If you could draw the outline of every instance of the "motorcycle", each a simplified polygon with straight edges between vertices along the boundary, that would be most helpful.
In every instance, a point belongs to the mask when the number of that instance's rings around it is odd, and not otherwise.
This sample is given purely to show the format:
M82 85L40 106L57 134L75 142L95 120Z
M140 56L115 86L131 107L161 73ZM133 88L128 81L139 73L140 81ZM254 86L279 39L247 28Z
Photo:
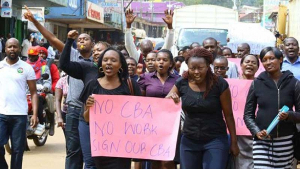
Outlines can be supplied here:
M32 139L35 145L38 146L44 146L46 142L49 134L50 132L52 137L54 134L54 130L55 122L54 118L55 112L53 100L53 95L45 92L43 90L43 85L39 84L37 84L37 92L45 101L43 105L43 110L44 124L38 124L37 127L33 128L30 125L30 120L33 114L33 110L31 98L31 94L27 94L28 111L27 122L27 126L26 135L27 139L31 139ZM7 151L10 155L11 153L11 148L9 142L5 145L6 152ZM48 79L50 75L46 74L42 74L42 79ZM26 141L26 145L25 150L29 151L30 150L28 146L27 140Z

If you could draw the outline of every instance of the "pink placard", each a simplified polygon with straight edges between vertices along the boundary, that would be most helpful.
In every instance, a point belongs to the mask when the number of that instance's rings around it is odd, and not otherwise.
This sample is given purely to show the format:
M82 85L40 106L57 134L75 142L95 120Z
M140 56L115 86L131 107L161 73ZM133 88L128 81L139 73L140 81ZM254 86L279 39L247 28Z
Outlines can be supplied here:
M233 62L237 65L239 73L240 76L242 74L241 65L240 67L241 58L226 58L230 61ZM258 76L261 72L265 71L265 70L261 62L260 61L259 59L259 66L258 70L255 75L255 77L259 77Z
M246 126L243 119L244 111L246 100L250 86L251 86L252 80L229 79L228 79L225 80L228 82L231 93L232 101L232 108L234 116L236 129L236 134L239 135L251 135L250 132Z
M119 157L145 159L162 160L169 161L174 159L180 119L181 104L176 105L172 99L155 98L131 96L109 95L94 95L95 99L95 104L90 110L90 126L91 148L92 156L98 156Z

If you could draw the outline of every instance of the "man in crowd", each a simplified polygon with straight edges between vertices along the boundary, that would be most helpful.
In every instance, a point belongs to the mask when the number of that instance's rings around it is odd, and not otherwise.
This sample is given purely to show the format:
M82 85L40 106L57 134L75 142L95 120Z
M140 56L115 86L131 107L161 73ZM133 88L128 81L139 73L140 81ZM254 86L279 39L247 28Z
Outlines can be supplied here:
M0 169L9 169L4 156L5 152L4 145L7 143L9 138L11 139L12 148L11 159L11 169L22 169L22 163L25 144L26 134L27 115L28 107L26 96L26 86L28 85L31 96L33 109L33 114L30 125L34 128L37 124L38 120L37 116L38 108L38 96L36 90L36 77L33 68L25 62L19 59L20 49L18 39L12 38L6 41L5 51L7 56L4 60L0 62L0 132Z
M242 43L238 45L237 50L237 57L240 58L244 57L246 55L250 54L250 45L247 43Z
M43 90L44 92L49 93L51 90L52 85L52 81L50 69L46 64L46 62L40 57L39 56L39 46L33 46L35 47L30 47L28 51L28 58L26 62L33 67L33 68L35 72L37 84L41 84L43 86ZM46 100L41 96L39 96L38 115L39 119L39 123L43 125L45 121L44 120L43 112L44 104L47 100ZM53 114L49 114L51 126L49 133L50 137L54 135L54 111ZM50 76L46 79L43 79L43 74L47 74ZM53 104L53 98L51 101L52 101ZM52 109L50 109L51 112ZM48 98L48 94L47 95Z
M94 48L93 55L94 57L91 56L93 47L94 46L92 38L87 34L83 33L78 36L78 32L75 30L71 30L68 34L68 38L63 51L60 58L59 63L59 67L70 76L69 85L69 89L67 100L68 106L68 110L67 119L70 110L72 112L73 122L76 122L76 126L79 131L79 137L81 148L83 154L83 158L85 165L85 169L96 169L95 165L91 156L90 138L89 131L89 126L84 120L82 115L84 109L81 109L82 105L83 106L79 99L80 94L84 86L83 84L92 79L97 78L98 73L98 69L95 65L99 58L101 54L106 48L104 43L96 43L97 48ZM77 38L77 51L71 47L73 43ZM72 94L72 101L69 97L69 94ZM75 138L75 133L73 130L73 134ZM68 126L68 120L66 124ZM73 149L75 147L69 147ZM76 109L79 107L80 109ZM77 117L77 119L74 118Z
M286 56L283 61L282 70L290 70L297 79L300 80L300 60L298 52L299 52L299 45L298 41L294 38L293 37L289 37L284 40L284 52Z
M227 78L228 76L227 77L226 73L229 68L228 65L228 61L226 57L219 55L215 58L215 59L213 63L214 71L214 73L218 76L222 76L223 78Z
M203 42L203 47L209 51L213 54L213 59L215 59L217 55L217 51L218 47L217 42L215 39L210 37L210 38L205 39ZM232 62L228 62L228 66L229 68L226 73L227 77L230 78L238 78L238 69L236 64ZM212 70L214 70L213 68Z
M52 86L51 88L52 92L55 92L55 88L56 84L58 81L60 77L59 71L56 65L53 62L55 61L52 59L49 60L47 59L48 55L48 51L47 49L43 47L39 47L38 49L39 55L43 60L44 61L45 61L47 65L50 69L51 76L52 80Z
M184 58L185 59L188 55L188 54L191 49L189 46L187 46L183 47L180 51L182 51L182 55ZM180 70L179 74L182 75L184 71L187 71L188 70L188 66L187 66L186 62L182 62L180 69Z
M201 47L201 46L198 42L194 42L190 45L190 49L195 49L193 48Z
M27 60L28 56L28 49L32 46L30 40L31 40L31 36L29 33L26 38L27 39L24 39L21 46L22 46L22 49L21 56L24 57L24 60Z

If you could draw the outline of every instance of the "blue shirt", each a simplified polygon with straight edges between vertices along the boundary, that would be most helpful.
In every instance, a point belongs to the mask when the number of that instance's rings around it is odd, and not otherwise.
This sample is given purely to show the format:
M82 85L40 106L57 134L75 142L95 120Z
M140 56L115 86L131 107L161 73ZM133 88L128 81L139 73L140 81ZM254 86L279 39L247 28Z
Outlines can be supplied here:
M292 72L295 78L298 78L296 79L300 80L300 58L298 55L298 59L293 63L290 62L287 58L287 57L284 58L282 66L282 71L284 71L288 70Z

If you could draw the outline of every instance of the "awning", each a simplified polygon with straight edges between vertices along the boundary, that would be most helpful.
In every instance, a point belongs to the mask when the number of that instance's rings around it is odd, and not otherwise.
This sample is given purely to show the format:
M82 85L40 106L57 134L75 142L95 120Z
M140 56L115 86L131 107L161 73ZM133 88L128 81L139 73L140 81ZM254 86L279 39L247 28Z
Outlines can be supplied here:
M52 18L50 19L46 19L46 21L56 22L59 23L68 24L70 28L74 28L72 29L79 28L89 28L94 29L111 30L121 30L117 28L116 28L111 25L104 23L100 23L89 20L87 18L75 19L64 19L56 18Z

